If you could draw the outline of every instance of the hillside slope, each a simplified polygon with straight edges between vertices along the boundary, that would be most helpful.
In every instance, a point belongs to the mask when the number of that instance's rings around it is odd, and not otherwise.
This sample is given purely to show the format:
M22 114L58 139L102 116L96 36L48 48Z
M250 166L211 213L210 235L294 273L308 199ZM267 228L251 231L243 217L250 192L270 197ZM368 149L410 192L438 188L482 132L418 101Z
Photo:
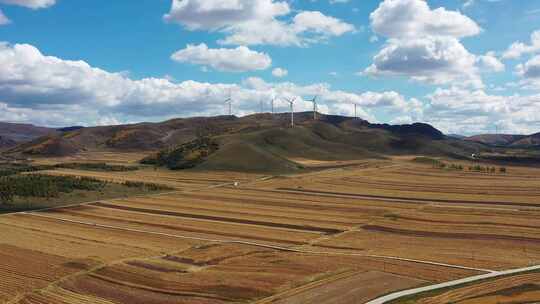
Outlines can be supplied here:
M519 140L526 138L526 135L500 134L484 134L480 135L477 135L465 138L465 140L470 141L481 143L489 145L506 146L510 145Z
M19 143L29 141L46 135L58 133L55 129L43 127L40 127L29 124L10 123L0 122L0 137L4 142Z
M540 133L537 133L521 138L518 140L514 141L511 145L515 147L540 147Z
M4 149L10 148L16 146L17 144L18 143L13 140L2 136L0 136L0 151Z
M178 163L183 167L194 167L205 169L216 169L246 171L293 171L302 167L294 160L303 159L330 161L342 161L384 157L388 155L413 154L434 155L456 157L467 157L473 153L477 153L486 148L479 144L447 138L439 131L427 124L417 124L396 126L371 124L366 121L346 117L321 115L317 121L313 121L311 113L299 113L294 117L298 120L294 128L290 128L287 114L276 115L273 119L270 115L260 114L239 118L230 118L223 120L210 119L202 130L191 127L169 130L165 134L183 134L183 137L176 137L176 150L170 136L161 139L161 144L154 146L168 146L160 153L161 163L170 163L169 167L174 168ZM193 139L202 134L213 137L218 146L208 156L206 146L198 148ZM148 163L157 163L151 160L157 158L157 154L147 159ZM205 155L203 160L199 157L201 150Z

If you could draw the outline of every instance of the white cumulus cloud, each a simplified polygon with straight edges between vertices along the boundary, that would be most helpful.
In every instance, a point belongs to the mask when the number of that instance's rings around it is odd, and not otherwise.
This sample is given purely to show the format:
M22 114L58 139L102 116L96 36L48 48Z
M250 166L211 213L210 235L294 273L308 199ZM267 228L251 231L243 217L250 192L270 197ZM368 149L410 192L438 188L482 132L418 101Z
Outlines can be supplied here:
M540 91L540 55L536 55L529 60L524 63L520 64L516 66L516 73L522 78L518 85L523 89L533 90Z
M57 0L0 0L0 3L21 6L33 9L39 9L49 7L55 4Z
M495 125L503 132L530 134L538 131L540 127L540 115L538 109L540 105L540 95L521 96L519 95L507 96L487 94L484 90L470 90L453 87L446 89L438 89L433 93L427 96L428 102L424 115L426 121L433 124L447 133L468 134L475 134L492 132Z
M484 55L480 56L478 56L477 60L481 67L496 72L500 72L505 71L505 65L496 57L494 52L489 52Z
M345 33L354 31L355 29L353 25L346 23L336 18L327 16L317 11L306 11L298 14L294 17L293 22L293 26L296 33L312 32L328 36L339 36L345 34Z
M540 52L540 30L532 32L530 39L530 45L522 42L515 42L503 53L503 58L508 59L519 59L522 55Z
M375 11L370 14L371 25L375 33L390 38L410 38L422 36L449 36L458 38L477 35L481 32L481 28L473 20L457 11L449 11L444 8L430 9L427 2L422 0L384 0Z
M288 74L288 70L281 68L276 68L272 70L272 75L275 77L281 78L287 76Z
M370 14L371 27L373 32L388 39L381 49L373 58L373 64L366 69L360 74L375 76L400 76L407 77L413 80L432 84L469 86L478 88L484 86L480 72L499 72L504 70L504 66L492 52L480 56L470 53L463 45L459 39L479 34L482 30L474 21L460 12L448 10L443 7L433 9L429 7L428 2L423 0L383 0L378 8Z
M540 79L540 55L538 55L527 61L527 62L523 64L519 64L516 69L518 74L523 77L526 78L536 79Z
M191 30L217 30L233 26L242 23L260 20L267 21L290 13L290 8L287 2L282 1L264 0L222 0L212 1L190 0L173 0L170 12L164 16L165 20L182 24Z
M218 31L226 35L218 41L222 44L231 45L254 45L267 44L285 46L304 46L327 39L332 36L340 36L348 32L354 31L354 26L332 17L327 16L319 12L300 12L291 20L286 20L292 11L288 3L284 1L268 0L227 0L211 1L189 0L173 0L170 12L164 16L165 21L179 23L189 30L197 30Z
M4 4L21 6L33 9L39 9L48 7L54 5L56 2L56 0L0 0L0 4ZM0 25L5 25L11 23L11 22L8 17L4 15L1 9L0 10Z
M146 78L138 80L130 79L125 73L113 73L94 67L83 61L73 61L44 55L33 45L0 43L0 120L26 122L55 126L80 124L85 125L93 125L107 123L122 123L132 121L153 121L176 117L200 115L215 115L224 113L223 98L231 93L234 100L234 111L236 115L248 114L258 110L260 101L269 102L272 97L298 97L297 110L311 110L311 104L306 99L319 95L320 111L352 115L353 103L360 105L359 111L361 117L376 121L378 112L405 115L412 119L421 113L421 106L415 100L406 98L395 92L374 92L354 93L331 89L329 85L322 83L301 86L290 82L269 83L259 78L249 78L240 84L206 83L189 80L178 83L174 83L165 78ZM276 109L285 111L287 106L278 99Z
M250 50L248 47L242 46L230 49L225 48L211 49L205 43L197 45L187 45L187 47L174 53L171 57L174 60L178 62L184 62L207 66L219 71L236 72L241 72L266 69L271 66L272 60L268 54Z
M373 76L380 76L389 75L410 77L414 80L437 84L449 84L455 82L461 82L464 84L481 87L482 83L475 66L476 58L473 54L469 53L457 39L450 37L425 37L423 38L401 40L395 39L390 39L384 47L373 59L373 64L364 71L365 74Z

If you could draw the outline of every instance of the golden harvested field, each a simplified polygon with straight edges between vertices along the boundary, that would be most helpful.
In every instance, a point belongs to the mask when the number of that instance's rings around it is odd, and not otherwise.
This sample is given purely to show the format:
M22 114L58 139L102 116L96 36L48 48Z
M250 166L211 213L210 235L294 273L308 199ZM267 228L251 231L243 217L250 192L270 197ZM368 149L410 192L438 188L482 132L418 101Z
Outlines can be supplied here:
M126 181L141 182L149 182L168 186L180 190L190 190L206 188L210 186L218 186L222 184L228 184L236 182L244 182L254 180L263 176L254 174L231 172L192 172L188 173L171 171L162 169L154 169L145 167L140 170L121 172L105 172L69 169L59 169L47 171L39 171L40 174L62 175L86 177L92 177L112 182L122 183Z
M123 165L135 165L143 158L148 155L148 152L124 152L120 153L116 152L81 152L73 156L41 158L34 159L35 164L39 164L52 165L60 163L70 163L74 162L85 163L103 163Z
M125 172L98 172L62 169L47 172L51 174L79 175L119 181L131 180L170 185L177 190L162 194L101 201L75 206L0 216L0 303L280 303L362 303L391 292L473 276L492 270L503 270L537 264L540 258L540 169L509 167L506 174L488 174L437 169L400 158L358 162L351 166L310 173L275 177L231 172L170 171L147 169ZM449 301L468 303L508 302L512 299L538 299L538 274L519 274L451 289L442 294L422 299L423 303L445 303Z

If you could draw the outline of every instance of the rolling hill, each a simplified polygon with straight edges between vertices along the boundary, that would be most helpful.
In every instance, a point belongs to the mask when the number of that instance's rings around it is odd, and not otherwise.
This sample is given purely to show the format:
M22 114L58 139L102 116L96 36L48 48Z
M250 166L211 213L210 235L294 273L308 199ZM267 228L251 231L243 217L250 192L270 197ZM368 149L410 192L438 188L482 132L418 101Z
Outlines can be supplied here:
M51 128L35 126L30 124L8 123L0 122L0 136L6 140L10 140L16 142L22 142L27 141L43 136L56 133L56 130Z
M286 113L272 115L268 113L250 115L242 117L227 116L183 118L157 123L143 123L127 125L68 129L64 132L56 132L19 145L6 152L12 155L52 156L72 155L84 151L146 151L150 154L160 151L195 160L198 168L237 170L246 171L291 171L301 167L294 159L305 159L335 161L385 157L389 155L412 154L433 155L463 158L487 149L484 145L446 137L443 133L429 125L418 123L407 125L371 124L366 121L349 117L321 114L315 122L311 112L295 113L295 128L290 128L290 115ZM211 153L204 151L192 142L203 137L211 138L216 144L216 149L211 149ZM191 166L188 162L180 161L181 166Z
M51 128L41 127L36 126L29 124L10 123L0 122L0 150L10 148L15 146L19 143L30 141L43 136L55 134L56 130Z
M18 144L14 140L0 136L0 150L10 148L15 146Z
M489 145L503 146L507 146L526 137L526 136L522 135L502 134L483 134L481 135L477 135L465 138L465 140L470 141L481 143Z
M513 142L512 141L512 146L517 147L540 147L540 133L536 133L519 139Z
M524 148L532 148L540 146L540 133L529 135L523 135L501 134L489 134L477 135L465 138L465 140L475 142L482 143L487 145L507 147Z

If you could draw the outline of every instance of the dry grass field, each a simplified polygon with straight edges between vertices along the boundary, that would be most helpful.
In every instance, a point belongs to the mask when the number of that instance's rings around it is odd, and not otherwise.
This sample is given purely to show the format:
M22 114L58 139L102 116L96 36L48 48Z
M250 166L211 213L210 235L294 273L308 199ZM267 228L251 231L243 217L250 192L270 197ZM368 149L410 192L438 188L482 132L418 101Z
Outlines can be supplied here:
M33 160L37 164L48 165L52 165L60 163L71 163L75 162L84 163L105 163L123 165L136 165L141 159L145 157L148 153L142 152L120 152L122 153L114 152L80 152L75 155L71 156L59 157L38 157Z
M157 195L129 197L43 211L19 213L0 216L0 303L52 303L56 304L101 303L258 303L362 303L387 293L476 275L491 270L503 270L537 264L540 258L540 168L508 167L508 172L493 174L441 169L412 162L409 157L342 164L322 171L283 176L268 176L220 171L171 171L149 168L126 172L101 172L61 169L47 172L51 174L87 176L116 181L141 181L169 185L177 190ZM513 300L539 300L539 274L530 273L481 282L422 297L419 303L509 303ZM98 161L129 163L130 157L122 154L116 162L113 155L104 154L93 157ZM314 160L313 167L325 165Z
M244 182L254 180L262 175L245 173L229 172L193 172L187 173L167 170L163 169L141 168L140 170L121 172L100 172L83 170L65 169L59 169L48 171L40 171L39 173L55 175L62 175L86 177L92 177L112 182L120 183L128 181L137 182L150 182L166 186L180 190L187 190L204 189L204 188L237 182Z

